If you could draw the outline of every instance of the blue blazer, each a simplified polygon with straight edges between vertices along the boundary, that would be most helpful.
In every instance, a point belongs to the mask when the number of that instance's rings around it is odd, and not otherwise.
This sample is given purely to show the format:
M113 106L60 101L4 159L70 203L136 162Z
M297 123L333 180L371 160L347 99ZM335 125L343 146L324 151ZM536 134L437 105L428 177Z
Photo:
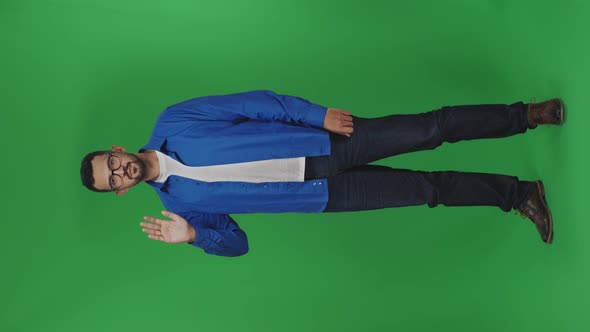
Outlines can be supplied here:
M149 141L140 151L157 150L188 166L203 166L283 158L330 155L329 133L322 128L327 108L297 97L279 95L271 91L253 91L236 94L195 98L169 107L160 114ZM147 182L157 191L166 209L182 216L196 229L197 239L193 244L210 254L233 256L245 254L248 250L246 235L228 213L241 213L322 212L328 200L327 179L318 179L301 182L272 182L260 183L238 182L204 182L171 175L164 183Z

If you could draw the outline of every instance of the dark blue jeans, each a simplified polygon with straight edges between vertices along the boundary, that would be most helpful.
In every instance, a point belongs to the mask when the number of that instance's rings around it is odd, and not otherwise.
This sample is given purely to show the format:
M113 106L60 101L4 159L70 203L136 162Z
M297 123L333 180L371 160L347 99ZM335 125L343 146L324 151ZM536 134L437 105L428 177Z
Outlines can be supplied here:
M427 204L430 208L442 204L448 206L496 206L505 211L518 208L534 187L531 182L521 181L516 177L506 175L449 171L431 172L414 171L367 164L385 158L414 151L434 149L444 142L454 143L463 140L506 137L524 132L530 128L527 118L527 105L521 102L510 105L497 104L491 105L449 106L428 113L395 115L369 119L353 117L354 134L350 137L330 133L331 156L306 157L305 179L328 178L329 200L324 212L356 211Z

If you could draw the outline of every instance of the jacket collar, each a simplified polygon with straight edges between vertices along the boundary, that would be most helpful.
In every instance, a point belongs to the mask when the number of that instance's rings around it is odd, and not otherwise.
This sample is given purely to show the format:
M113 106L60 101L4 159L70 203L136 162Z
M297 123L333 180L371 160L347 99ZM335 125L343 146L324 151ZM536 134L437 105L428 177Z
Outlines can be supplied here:
M149 140L147 144L138 151L142 152L146 150L157 150L161 152L164 152L167 139L163 137L152 135Z
M139 152L142 152L146 150L156 150L161 152L167 155L176 160L177 160L176 153L170 153L166 148L167 139L165 137L161 137L152 135L149 140L147 144L140 149ZM146 183L155 189L160 192L167 192L168 182L168 178L164 183L160 183L153 181L146 181Z

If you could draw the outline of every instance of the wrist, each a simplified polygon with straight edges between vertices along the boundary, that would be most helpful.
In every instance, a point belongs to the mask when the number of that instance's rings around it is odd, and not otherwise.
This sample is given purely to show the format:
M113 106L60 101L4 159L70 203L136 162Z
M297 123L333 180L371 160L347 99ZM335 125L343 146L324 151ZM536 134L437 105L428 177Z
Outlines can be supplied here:
M192 242L196 241L196 229L191 225L189 225L188 234L188 238L186 242L188 243L192 243Z

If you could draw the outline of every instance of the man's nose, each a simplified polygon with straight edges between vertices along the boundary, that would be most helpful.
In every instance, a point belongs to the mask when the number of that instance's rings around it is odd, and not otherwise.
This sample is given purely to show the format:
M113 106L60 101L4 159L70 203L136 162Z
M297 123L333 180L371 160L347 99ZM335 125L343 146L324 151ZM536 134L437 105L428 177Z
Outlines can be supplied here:
M123 166L119 167L116 171L115 169L114 174L116 174L122 177L124 176L124 167Z

